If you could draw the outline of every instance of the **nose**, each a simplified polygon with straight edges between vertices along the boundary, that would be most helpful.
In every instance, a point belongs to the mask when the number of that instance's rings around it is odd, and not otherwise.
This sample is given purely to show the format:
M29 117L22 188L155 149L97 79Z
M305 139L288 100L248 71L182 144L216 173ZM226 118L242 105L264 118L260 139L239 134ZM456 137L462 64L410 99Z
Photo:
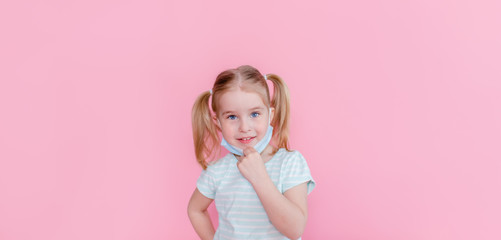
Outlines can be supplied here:
M250 128L250 124L247 119L241 119L239 126L239 131L242 132L247 132L249 131L251 127Z

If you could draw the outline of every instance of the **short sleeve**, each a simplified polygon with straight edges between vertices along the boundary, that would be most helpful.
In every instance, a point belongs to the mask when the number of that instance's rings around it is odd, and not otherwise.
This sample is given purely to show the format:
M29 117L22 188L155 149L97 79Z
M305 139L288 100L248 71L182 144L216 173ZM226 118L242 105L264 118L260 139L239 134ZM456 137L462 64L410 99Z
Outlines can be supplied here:
M311 175L310 170L305 159L299 152L295 151L290 158L285 161L282 172L282 188L284 192L291 188L303 183L307 182L307 192L309 195L314 188L316 183L315 182Z
M198 191L208 198L213 199L215 198L216 186L215 180L210 171L209 168L207 170L203 170L199 177L197 181L197 187Z

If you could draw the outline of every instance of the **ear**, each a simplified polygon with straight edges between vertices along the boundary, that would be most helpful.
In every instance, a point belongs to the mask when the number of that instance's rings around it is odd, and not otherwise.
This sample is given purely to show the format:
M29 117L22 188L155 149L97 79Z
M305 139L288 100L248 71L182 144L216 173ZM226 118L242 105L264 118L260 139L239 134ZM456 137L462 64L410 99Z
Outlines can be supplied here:
M218 130L221 130L221 126L220 122L215 114L213 116L212 114L212 119L217 127L220 129Z

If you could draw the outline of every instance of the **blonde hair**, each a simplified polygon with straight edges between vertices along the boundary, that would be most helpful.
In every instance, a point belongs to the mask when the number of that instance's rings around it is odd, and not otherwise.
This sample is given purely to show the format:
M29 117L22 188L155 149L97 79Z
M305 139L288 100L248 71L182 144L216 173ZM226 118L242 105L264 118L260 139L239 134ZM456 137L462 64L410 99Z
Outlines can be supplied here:
M192 109L192 124L194 145L197 162L201 165L203 169L206 169L209 162L215 159L216 155L220 150L219 145L220 140L218 132L220 130L213 120L211 111L217 114L218 110L217 103L220 96L227 91L231 89L238 88L244 91L249 91L256 92L267 106L275 108L275 113L271 123L274 129L273 134L273 139L278 148L284 148L289 152L289 131L290 101L288 88L283 80L277 74L267 74L266 78L272 82L274 87L273 99L270 100L270 95L268 86L264 77L257 69L251 66L245 65L235 69L231 69L221 72L217 77L212 89L212 94L210 91L206 91L199 95L196 100ZM209 101L212 95L212 101L209 108ZM274 154L279 149L275 149L272 154Z

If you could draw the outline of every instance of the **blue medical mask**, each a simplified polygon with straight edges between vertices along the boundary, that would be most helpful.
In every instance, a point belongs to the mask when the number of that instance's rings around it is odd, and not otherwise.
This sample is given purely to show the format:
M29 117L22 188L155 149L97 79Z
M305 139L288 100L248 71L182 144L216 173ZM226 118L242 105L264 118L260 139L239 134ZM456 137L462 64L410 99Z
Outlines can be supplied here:
M269 117L269 121L267 130L265 135L254 147L254 148L257 152L262 153L271 140L273 132L273 128L270 124L271 110L270 108ZM243 150L230 144L222 137L222 139L221 146L225 147L227 150L234 154L241 156L243 156Z

